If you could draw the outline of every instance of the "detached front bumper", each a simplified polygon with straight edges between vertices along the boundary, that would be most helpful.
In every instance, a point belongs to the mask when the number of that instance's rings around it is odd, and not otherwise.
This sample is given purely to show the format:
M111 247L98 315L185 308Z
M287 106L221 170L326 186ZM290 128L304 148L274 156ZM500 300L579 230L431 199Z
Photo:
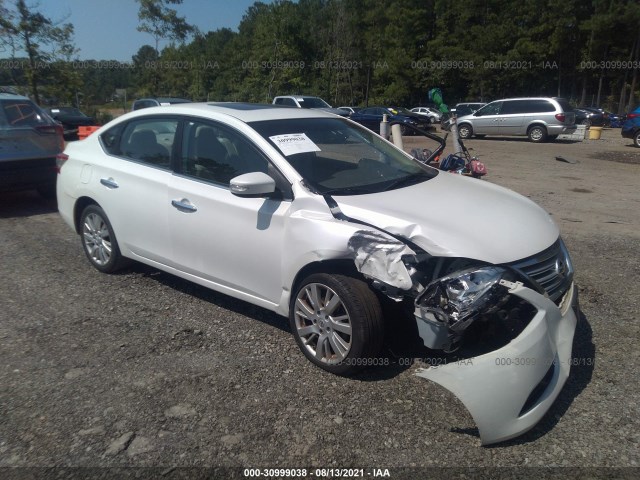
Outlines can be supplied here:
M505 282L510 294L515 295L527 301L538 310L523 332L505 346L495 351L455 363L419 370L416 375L435 382L448 389L458 397L469 411L477 425L483 446L513 438L529 430L544 416L559 394L568 377L572 359L572 344L577 321L578 309L577 288L572 284L559 307L546 297L518 283Z

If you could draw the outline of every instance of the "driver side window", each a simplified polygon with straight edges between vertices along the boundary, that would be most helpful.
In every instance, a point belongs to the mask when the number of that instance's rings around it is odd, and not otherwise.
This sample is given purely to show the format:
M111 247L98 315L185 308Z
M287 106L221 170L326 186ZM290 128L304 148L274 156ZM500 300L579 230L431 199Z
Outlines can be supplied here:
M494 102L482 108L475 113L475 116L496 115L500 114L503 102Z
M239 175L252 172L258 172L269 173L268 161L250 142L239 133L214 123L193 120L184 122L182 149L180 161L180 172L186 175L217 184L228 186L231 179Z

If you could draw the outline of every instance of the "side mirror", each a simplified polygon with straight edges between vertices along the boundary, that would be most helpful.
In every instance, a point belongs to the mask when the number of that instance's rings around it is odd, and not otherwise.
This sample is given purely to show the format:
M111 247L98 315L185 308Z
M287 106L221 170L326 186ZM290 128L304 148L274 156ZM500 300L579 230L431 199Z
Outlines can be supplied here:
M266 196L275 192L276 187L275 180L265 173L261 172L251 172L234 177L230 182L230 190L232 194L242 197Z

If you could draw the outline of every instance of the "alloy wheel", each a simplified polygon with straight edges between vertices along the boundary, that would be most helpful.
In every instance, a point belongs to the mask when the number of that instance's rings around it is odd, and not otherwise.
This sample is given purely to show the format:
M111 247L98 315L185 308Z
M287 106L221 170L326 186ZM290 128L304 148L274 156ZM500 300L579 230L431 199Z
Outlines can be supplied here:
M103 266L107 264L111 258L112 252L112 248L111 237L107 223L101 216L96 213L90 213L84 218L83 231L83 242L87 251L88 255L93 262L99 266Z
M350 316L344 304L336 292L324 284L318 283L310 283L300 290L295 302L294 321L297 332L306 350L320 362L330 364L339 363L345 359L349 353L352 343L352 326Z

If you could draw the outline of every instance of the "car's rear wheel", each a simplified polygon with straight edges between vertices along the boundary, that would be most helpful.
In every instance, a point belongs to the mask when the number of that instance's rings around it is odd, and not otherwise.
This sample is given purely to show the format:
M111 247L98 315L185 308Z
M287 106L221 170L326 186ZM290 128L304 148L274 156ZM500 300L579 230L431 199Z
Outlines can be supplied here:
M467 139L472 137L473 133L472 127L470 125L466 124L461 124L463 125L458 126L458 134L461 139Z
M120 253L119 246L112 227L104 211L98 205L89 205L83 211L81 215L80 225L81 229L80 234L83 248L88 259L95 268L104 273L112 273L125 266L128 262Z
M635 134L633 139L634 141L634 145L639 148L640 148L640 130L638 130Z
M321 273L311 275L302 281L295 291L290 312L290 323L292 331L301 350L312 363L334 374L347 375L368 366L377 364L375 361L382 345L383 335L383 319L381 306L377 298L366 283L362 280L342 275L333 275Z
M531 142L538 143L543 143L547 138L547 133L546 129L542 126L538 125L533 125L528 131L528 137Z

